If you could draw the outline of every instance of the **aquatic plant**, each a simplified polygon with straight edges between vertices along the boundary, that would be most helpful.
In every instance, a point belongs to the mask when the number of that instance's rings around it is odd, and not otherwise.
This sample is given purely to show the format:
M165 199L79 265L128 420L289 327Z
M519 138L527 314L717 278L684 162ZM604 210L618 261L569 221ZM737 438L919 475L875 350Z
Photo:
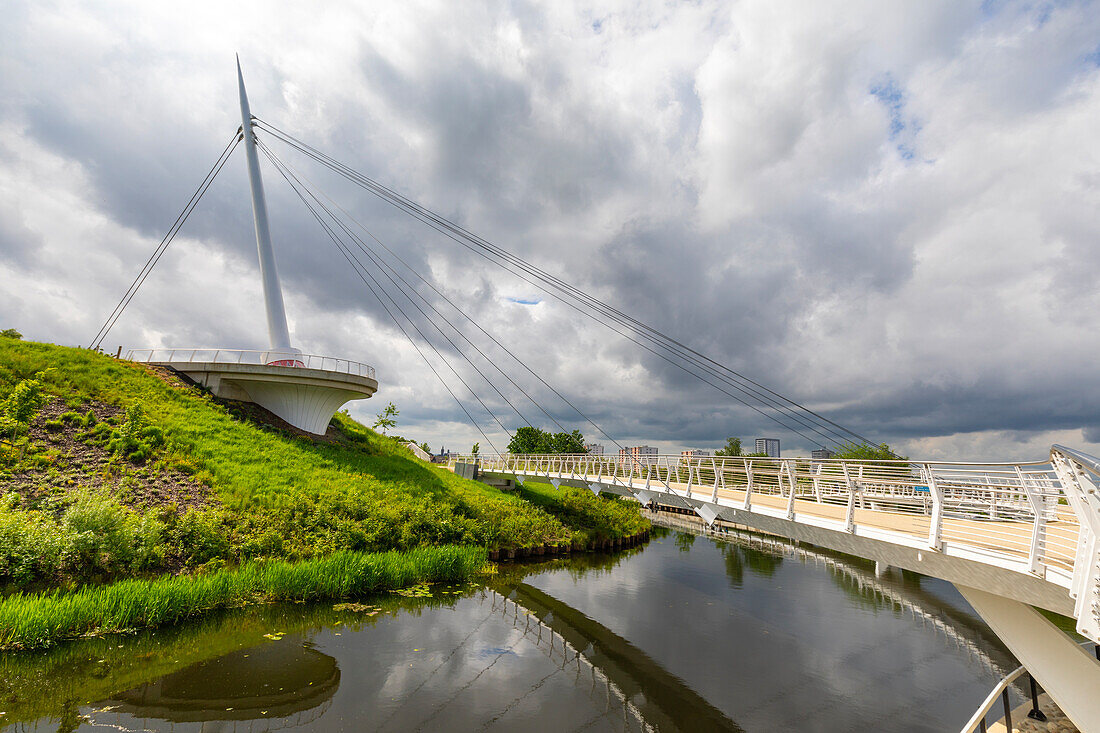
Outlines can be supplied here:
M170 624L212 611L262 602L352 598L428 583L456 583L475 577L486 566L487 554L483 547L424 547L407 552L365 553L339 552L327 557L297 562L259 561L198 576L166 576L151 580L129 580L105 586L87 586L71 592L61 590L32 594L16 593L0 600L0 649L36 649L50 646L62 640L122 632Z

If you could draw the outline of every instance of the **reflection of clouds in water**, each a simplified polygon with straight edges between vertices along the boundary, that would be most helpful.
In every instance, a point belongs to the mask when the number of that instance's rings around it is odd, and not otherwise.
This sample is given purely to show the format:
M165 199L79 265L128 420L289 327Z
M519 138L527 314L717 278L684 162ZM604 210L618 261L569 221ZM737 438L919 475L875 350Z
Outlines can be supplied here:
M695 542L687 555L679 550L684 543L673 538L652 544L600 580L577 587L555 573L532 577L528 582L602 623L632 642L748 729L792 725L815 711L839 705L850 725L902 730L912 705L937 709L933 717L946 725L967 717L1001 675L972 651L976 645L994 660L1006 655L983 624L949 600L956 595L947 584L923 577L920 582L950 592L946 601L918 588L913 600L928 607L930 614L906 613L871 585L840 589L836 572L799 556L784 557L757 547L734 547L721 542ZM932 626L931 615L939 615L971 640L968 645ZM629 602L635 588L642 588L639 602ZM822 715L822 721L837 720L836 716Z

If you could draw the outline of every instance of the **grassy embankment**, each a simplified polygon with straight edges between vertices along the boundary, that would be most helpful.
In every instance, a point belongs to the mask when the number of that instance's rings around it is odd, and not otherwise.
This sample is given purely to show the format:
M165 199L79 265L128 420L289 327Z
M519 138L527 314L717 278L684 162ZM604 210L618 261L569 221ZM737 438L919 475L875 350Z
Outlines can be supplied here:
M639 537L650 530L650 523L641 514L637 503L614 496L597 496L589 490L576 487L565 486L555 489L551 484L528 481L517 489L517 494L525 500L554 516L572 530L571 541L573 548L579 549L584 548L593 549Z
M307 564L295 576L292 565L271 563L326 558L337 552L367 553L458 545L489 549L568 543L578 528L531 503L418 461L394 440L374 433L341 414L326 440L313 440L254 423L237 405L223 403L173 377L86 351L0 338L0 401L37 378L49 399L38 417L0 449L0 585L39 592L0 600L0 629L18 617L28 637L6 636L8 647L44 644L70 635L187 617L206 608L283 595L265 583L279 573L290 573L303 585L299 598L343 595L436 577L424 571L423 562L391 555L384 562L405 567L380 586L326 578L337 565ZM65 603L83 608L64 629L55 620ZM147 581L115 591L102 583L138 577ZM147 607L161 593L174 607L162 612ZM198 580L152 580L163 574L203 576ZM478 570L472 560L458 564L467 577ZM210 599L203 587L221 589Z

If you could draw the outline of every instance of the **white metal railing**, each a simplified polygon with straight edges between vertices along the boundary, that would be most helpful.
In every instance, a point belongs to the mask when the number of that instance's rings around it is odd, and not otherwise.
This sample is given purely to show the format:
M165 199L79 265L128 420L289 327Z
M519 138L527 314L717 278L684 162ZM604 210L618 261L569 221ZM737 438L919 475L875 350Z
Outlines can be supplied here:
M996 685L971 718L962 728L961 733L972 733L977 730L983 733L987 730L986 717L999 700L1003 706L1004 714L1004 719L1008 731L1012 731L1011 712L1011 705L1008 690L1013 683L1026 672L1025 667L1020 666L1006 676Z
M998 683L960 731L960 733L985 733L987 729L986 718L1000 700L1004 713L1002 718L1006 731L1013 731L1011 700L1009 696L1009 688L1023 675L1028 672L1024 666L1020 666L1001 679ZM1033 707L1026 717L1031 717L1040 710L1037 685L1034 678L1028 675L1029 690L1025 694L1025 700L1029 696ZM1091 645L1096 656L1100 661L1100 649L1090 641L1085 641L1080 644L1087 647ZM1039 720L1045 720L1045 718L1035 718ZM1019 690L1023 691L1022 685Z
M1096 601L1088 610L1100 620L1100 577L1074 581L1076 565L1098 549L1082 550L1082 525L1081 512L1092 506L1067 496L1058 466L1068 460L1066 471L1076 476L1082 473L1081 459L1067 459L1056 445L1048 462L982 463L703 456L687 458L678 454L620 458L590 455L501 455L455 456L450 461L479 462L482 471L580 481L593 486L620 486L647 502L670 494L715 505L708 517L704 505L698 509L709 522L723 506L762 513L932 549L959 552L966 556L1035 575L1068 588L1078 581L1096 590ZM1100 485L1100 461L1095 462L1096 480Z
M159 349L136 349L128 351L125 358L132 361L162 363L211 363L289 366L335 372L376 379L374 368L363 363L341 358L301 353L296 351L272 349L268 350L254 350L203 348L163 348Z

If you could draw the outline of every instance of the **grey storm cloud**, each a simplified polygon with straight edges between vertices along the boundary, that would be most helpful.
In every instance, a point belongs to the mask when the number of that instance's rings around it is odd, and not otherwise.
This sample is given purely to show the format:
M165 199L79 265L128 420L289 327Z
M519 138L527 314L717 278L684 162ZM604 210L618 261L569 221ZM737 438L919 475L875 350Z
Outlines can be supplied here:
M39 340L86 345L238 124L233 53L240 52L254 114L625 312L869 438L933 458L1027 458L1054 442L1100 445L1100 382L1094 328L1100 305L1094 276L1100 227L1100 145L1093 130L1100 107L1100 13L1096 4L932 3L901 9L876 4L660 3L426 3L393 7L190 4L12 2L0 35L0 322ZM457 306L457 311L402 269L443 315L397 300L491 409L510 427L523 421L492 388L497 387L533 423L552 423L487 361L473 354L490 387L433 328L449 318L561 424L608 442L524 368L530 367L618 440L673 448L718 446L728 436L778 435L789 447L806 449L821 436L802 438L322 168L260 131L274 152L343 208ZM391 399L401 408L401 433L461 448L479 436L373 295L271 166L262 159L275 243L293 337L303 349L368 361L380 370L379 397L352 407L363 418ZM238 150L108 339L108 344L261 347L266 339L246 179ZM496 443L505 439L459 381L415 338ZM522 365L471 326L467 315L505 344Z

